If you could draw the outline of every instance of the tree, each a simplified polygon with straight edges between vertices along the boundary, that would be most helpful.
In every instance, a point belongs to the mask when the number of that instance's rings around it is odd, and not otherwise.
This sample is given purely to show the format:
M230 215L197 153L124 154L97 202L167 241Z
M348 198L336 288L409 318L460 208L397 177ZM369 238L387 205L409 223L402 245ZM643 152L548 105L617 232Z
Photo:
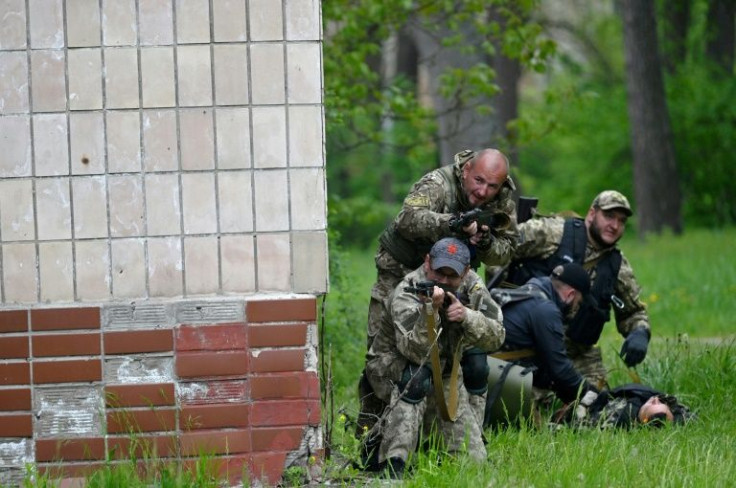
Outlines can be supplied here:
M658 49L656 21L653 0L620 0L619 6L623 23L624 45L626 64L626 81L633 157L634 189L637 207L637 216L640 235L644 236L648 232L661 232L666 226L676 233L681 233L683 229L681 214L681 194L665 94L661 63Z

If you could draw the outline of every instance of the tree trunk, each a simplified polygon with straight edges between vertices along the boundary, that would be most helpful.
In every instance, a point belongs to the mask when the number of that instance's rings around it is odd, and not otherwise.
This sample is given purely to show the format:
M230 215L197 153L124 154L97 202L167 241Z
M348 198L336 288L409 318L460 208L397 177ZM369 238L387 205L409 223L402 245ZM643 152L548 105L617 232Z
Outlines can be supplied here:
M727 75L732 75L734 67L734 52L736 9L736 1L732 0L712 0L709 2L708 23L708 27L707 31L709 36L706 48L707 56L724 70Z
M451 30L443 24L443 20L437 19L435 29L430 33L422 24L425 20L414 18L405 25L405 32L414 42L418 52L422 71L427 73L429 92L434 109L437 113L438 131L438 151L441 165L451 163L454 154L464 149L477 149L489 146L491 142L491 136L496 124L493 116L481 115L475 111L478 105L491 106L492 100L487 97L478 97L464 102L454 97L446 98L440 92L440 77L448 68L465 69L486 61L478 50L469 53L464 50L465 45L446 47L442 45L442 40L456 34L456 30ZM479 46L482 40L471 24L467 22L459 26L466 45Z
M520 62L502 54L500 40L494 38L493 42L496 50L496 55L491 62L496 73L496 81L500 90L494 98L494 112L497 123L492 136L492 146L500 149L507 155L513 167L518 164L517 132L509 128L509 123L518 118L519 91L518 86L522 71ZM505 28L505 17L499 13L496 8L489 9L490 21L495 21ZM515 178L518 194L522 194L519 180Z
M642 238L649 232L660 232L667 226L676 233L682 233L681 204L681 195L673 146L672 136L664 91L663 77L657 42L657 30L653 0L619 0L623 27L629 114L633 155L634 190L639 231Z

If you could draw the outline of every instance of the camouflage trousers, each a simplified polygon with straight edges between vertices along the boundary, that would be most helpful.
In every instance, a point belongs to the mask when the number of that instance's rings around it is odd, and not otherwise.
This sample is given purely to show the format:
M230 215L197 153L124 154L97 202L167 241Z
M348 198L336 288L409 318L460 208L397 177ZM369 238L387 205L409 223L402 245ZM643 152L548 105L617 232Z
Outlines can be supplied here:
M566 338L566 343L568 354L576 370L599 390L608 386L607 377L607 371L603 364L601 352L598 346L589 346L573 343Z
M457 419L453 422L443 420L438 411L433 388L431 389L423 400L415 404L411 404L399 399L399 391L397 387L393 389L390 405L386 414L382 431L383 436L379 451L379 458L381 462L393 457L397 457L407 461L411 453L415 451L421 436L427 438L433 431L437 434L446 452L455 453L466 452L474 459L481 462L486 460L487 454L482 435L482 428L477 416L470 404L468 391L462 385L459 390ZM448 380L445 384L445 395L449 396Z

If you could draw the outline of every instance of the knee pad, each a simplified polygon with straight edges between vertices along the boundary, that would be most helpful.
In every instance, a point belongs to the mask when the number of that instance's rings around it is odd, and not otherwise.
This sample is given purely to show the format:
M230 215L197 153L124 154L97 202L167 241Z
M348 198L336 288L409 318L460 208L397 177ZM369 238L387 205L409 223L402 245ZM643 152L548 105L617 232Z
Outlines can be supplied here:
M477 395L481 395L485 394L488 388L488 377L490 369L487 360L487 356L485 352L474 349L465 352L461 360L461 365L463 373L464 384L469 394Z
M415 365L410 363L404 369L401 380L397 384L398 388L401 393L401 399L406 402L412 404L418 403L424 399L430 389L431 381L431 371L428 367Z

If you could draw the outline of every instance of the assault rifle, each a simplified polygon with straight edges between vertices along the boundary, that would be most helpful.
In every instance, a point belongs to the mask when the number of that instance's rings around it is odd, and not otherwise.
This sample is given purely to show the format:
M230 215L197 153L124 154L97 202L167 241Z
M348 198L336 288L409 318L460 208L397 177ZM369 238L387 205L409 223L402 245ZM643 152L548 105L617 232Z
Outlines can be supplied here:
M507 229L510 225L510 219L508 215L502 212L495 210L484 210L479 208L475 208L466 212L463 212L452 217L449 222L449 227L452 232L457 233L461 233L463 228L469 225L474 221L478 223L479 231L481 225L486 225L489 229L498 231Z
M428 280L426 281L421 281L416 283L410 282L410 286L404 287L404 291L428 297L432 296L434 287L437 286L444 289L447 293L449 290L444 286L436 283L436 281ZM462 293L451 291L462 304L467 306L470 302L469 297ZM450 296L446 294L443 305L448 307L451 302Z

